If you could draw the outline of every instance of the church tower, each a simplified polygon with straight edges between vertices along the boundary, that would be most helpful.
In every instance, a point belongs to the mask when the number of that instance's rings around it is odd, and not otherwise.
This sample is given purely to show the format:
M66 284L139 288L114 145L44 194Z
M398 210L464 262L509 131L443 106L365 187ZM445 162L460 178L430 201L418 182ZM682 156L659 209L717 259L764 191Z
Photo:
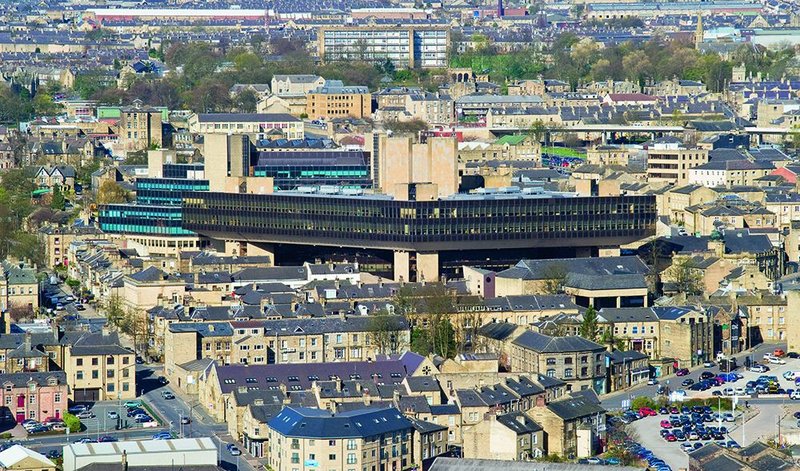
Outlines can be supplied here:
M704 37L704 33L702 19L702 15L698 13L697 20L697 26L694 39L695 41L695 49L699 50L703 42Z

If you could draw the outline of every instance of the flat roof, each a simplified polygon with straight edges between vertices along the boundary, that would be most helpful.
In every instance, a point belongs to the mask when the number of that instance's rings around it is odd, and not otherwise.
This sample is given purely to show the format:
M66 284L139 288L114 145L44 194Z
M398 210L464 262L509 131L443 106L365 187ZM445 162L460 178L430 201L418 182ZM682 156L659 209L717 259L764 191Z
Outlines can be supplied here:
M94 443L74 443L66 445L76 457L108 455L121 455L124 450L128 456L139 454L168 453L177 452L206 451L212 450L216 452L217 448L211 438L206 437L190 438L166 440L149 440Z
M98 16L128 16L133 17L137 16L192 17L207 17L211 16L224 17L241 17L264 16L269 15L271 11L264 9L158 9L113 8L112 8L92 8L85 10Z

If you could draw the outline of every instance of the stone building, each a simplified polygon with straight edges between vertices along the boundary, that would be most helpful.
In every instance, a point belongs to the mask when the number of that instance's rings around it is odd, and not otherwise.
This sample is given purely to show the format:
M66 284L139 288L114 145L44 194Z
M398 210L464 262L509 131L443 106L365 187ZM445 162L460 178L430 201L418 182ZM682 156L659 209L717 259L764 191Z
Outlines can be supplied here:
M511 370L517 373L538 373L550 377L554 377L566 382L568 391L590 389L600 393L605 392L605 367L603 354L605 350L604 346L578 336L553 337L530 331L525 331L511 342Z

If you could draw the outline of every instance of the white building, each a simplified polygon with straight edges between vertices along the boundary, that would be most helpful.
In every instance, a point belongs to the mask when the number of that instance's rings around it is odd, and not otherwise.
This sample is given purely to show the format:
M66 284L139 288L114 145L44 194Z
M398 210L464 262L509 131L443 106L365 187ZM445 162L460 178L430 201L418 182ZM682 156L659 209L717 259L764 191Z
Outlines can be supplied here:
M172 466L176 469L197 466L217 466L218 460L218 449L210 437L164 440L127 441L83 444L78 442L64 446L63 459L63 471L75 471L96 463L113 464L122 464L124 458L128 468L163 466Z

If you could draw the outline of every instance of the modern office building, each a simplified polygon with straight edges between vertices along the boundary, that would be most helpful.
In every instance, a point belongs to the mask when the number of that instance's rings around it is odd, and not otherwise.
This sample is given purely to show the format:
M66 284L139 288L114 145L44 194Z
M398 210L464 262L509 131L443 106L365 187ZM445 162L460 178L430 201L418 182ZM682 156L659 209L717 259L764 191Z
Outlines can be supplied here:
M189 192L184 194L182 227L215 239L228 240L243 240L251 243L299 245L380 250L393 253L394 277L409 280L411 271L428 280L439 279L440 254L457 252L460 259L487 260L486 251L501 249L514 250L518 258L524 249L567 249L576 254L590 255L601 248L619 246L654 234L656 217L655 199L651 196L578 197L571 194L528 191L512 188L416 201L412 183L408 200L395 199L389 196L323 188L316 192L279 192L259 195L212 192ZM278 261L282 258L279 250L272 254Z
M173 254L182 249L195 250L205 247L207 242L195 233L182 227L182 194L187 191L200 192L209 191L209 180L204 178L205 174L203 164L176 164L174 152L157 150L148 152L148 177L140 177L135 181L136 201L131 203L111 204L100 206L98 210L98 227L105 233L125 238L130 248L138 248L151 254Z
M434 27L423 27L389 25L383 26L348 26L338 25L334 28L321 28L318 33L318 52L323 61L328 62L342 60L361 60L382 62L388 59L398 68L432 68L447 67L447 54L449 42L448 26Z
M357 188L364 189L372 187L370 153L356 150L303 148L294 150L263 150L258 152L253 172L254 177L269 177L273 178L275 190L293 190L302 186L331 185L337 185L346 188Z

